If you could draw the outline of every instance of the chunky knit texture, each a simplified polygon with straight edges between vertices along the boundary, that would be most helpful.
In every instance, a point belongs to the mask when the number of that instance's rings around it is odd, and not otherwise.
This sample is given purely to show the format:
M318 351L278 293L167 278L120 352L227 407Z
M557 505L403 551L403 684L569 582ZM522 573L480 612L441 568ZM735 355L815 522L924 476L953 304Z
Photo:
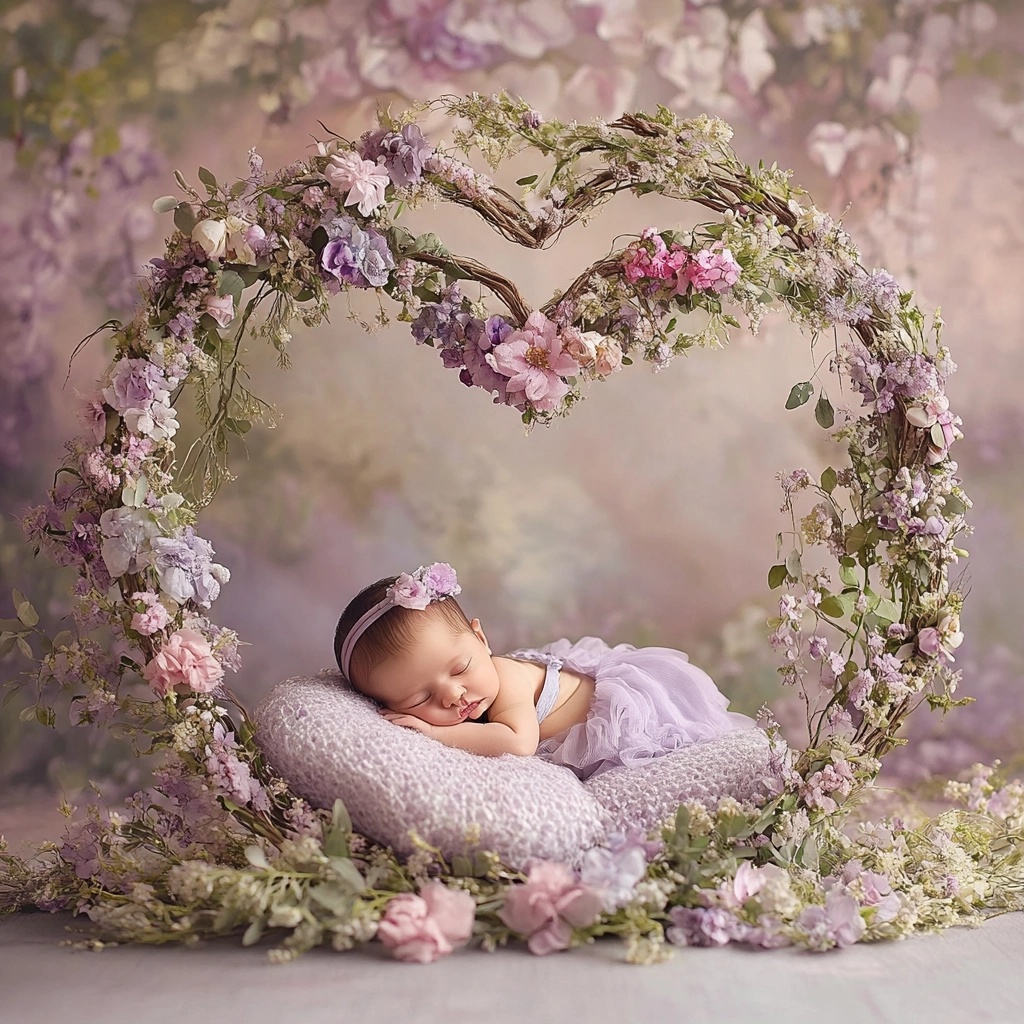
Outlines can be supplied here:
M415 731L395 727L379 715L372 701L348 688L339 673L325 671L314 677L296 677L277 685L255 709L256 738L274 769L316 807L330 807L337 797L344 801L357 831L406 855L413 851L410 828L448 856L465 851L467 834L477 825L480 848L494 850L509 867L521 868L533 857L578 864L583 851L603 841L607 833L635 827L650 828L672 814L681 800L691 796L711 805L724 793L742 800L761 798L759 778L766 771L768 740L760 729L743 730L679 750L642 767L619 767L583 784L568 769L534 758L509 755L486 757L442 745Z

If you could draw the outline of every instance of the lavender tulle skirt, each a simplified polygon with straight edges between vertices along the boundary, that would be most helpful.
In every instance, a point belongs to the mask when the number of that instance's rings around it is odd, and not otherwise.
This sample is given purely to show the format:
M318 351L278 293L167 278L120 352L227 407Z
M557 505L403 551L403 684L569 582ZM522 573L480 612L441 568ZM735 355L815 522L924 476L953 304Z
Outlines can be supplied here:
M626 643L611 647L597 637L585 637L573 644L566 638L536 649L559 658L565 667L595 678L595 694L586 720L540 742L536 756L571 769L583 780L620 765L636 766L683 746L712 739L732 730L757 728L755 720L744 714L728 711L729 699L719 691L708 674L689 662L687 654L672 649L657 647L637 648Z

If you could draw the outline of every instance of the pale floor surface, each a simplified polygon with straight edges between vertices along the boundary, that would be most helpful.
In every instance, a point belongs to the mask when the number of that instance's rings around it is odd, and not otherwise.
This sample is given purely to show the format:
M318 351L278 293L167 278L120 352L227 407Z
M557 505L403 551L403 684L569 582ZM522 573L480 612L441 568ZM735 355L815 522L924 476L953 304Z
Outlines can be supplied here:
M960 928L890 943L865 944L820 955L791 949L758 951L736 946L708 949L680 948L666 964L633 967L622 962L622 944L608 940L567 953L536 958L520 947L491 954L465 949L431 966L395 963L378 944L350 954L318 949L285 966L268 963L262 947L245 949L235 940L218 940L191 948L118 946L99 951L75 950L58 943L80 937L65 929L87 927L88 919L67 914L28 913L0 919L0 1024L48 1024L66 1018L85 1024L179 1024L184 1020L241 1020L249 1024L316 1024L354 1021L447 1024L470 1022L565 1024L583 1019L588 1024L741 1022L839 1024L1020 1024L1024 1019L1024 914L1005 914L976 929ZM60 835L49 815L15 814L9 806L0 811L0 831L17 851L21 841Z

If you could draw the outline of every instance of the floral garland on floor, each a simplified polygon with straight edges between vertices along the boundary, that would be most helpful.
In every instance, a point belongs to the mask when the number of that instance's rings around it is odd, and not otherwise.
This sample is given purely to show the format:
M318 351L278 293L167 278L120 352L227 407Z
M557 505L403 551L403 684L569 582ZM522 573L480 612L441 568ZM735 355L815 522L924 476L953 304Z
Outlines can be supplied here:
M5 904L83 908L109 938L162 942L242 930L248 944L268 929L290 929L281 957L326 940L343 949L377 936L405 959L433 959L476 934L490 947L518 934L540 953L608 932L628 938L632 960L658 959L664 944L745 941L767 947L791 941L817 949L950 924L988 908L1017 905L1021 787L989 785L987 817L948 812L916 832L893 820L886 840L850 840L839 827L897 739L900 724L922 701L948 711L959 676L951 672L963 596L948 580L969 505L949 450L960 433L943 388L955 365L911 297L884 271L861 268L851 239L776 167L745 167L731 153L729 125L710 117L681 121L667 109L589 124L549 122L519 99L472 94L388 117L354 143L334 136L315 155L269 176L251 152L249 177L228 187L200 168L202 193L177 174L185 198L161 197L153 209L173 215L176 230L144 285L144 300L129 323L110 322L117 356L82 412L85 434L72 443L49 502L24 518L32 543L79 571L76 636L44 637L31 602L15 594L20 625L0 634L0 649L40 650L35 717L51 722L53 693L72 692L82 721L117 725L166 755L152 791L129 798L130 816L97 813L73 826L51 862L32 866L6 854ZM329 819L289 791L255 745L252 722L224 679L239 667L238 638L205 615L230 575L194 526L228 472L229 443L269 410L242 384L245 336L266 337L288 363L291 321L320 322L336 293L374 289L465 384L518 411L528 429L569 413L591 384L642 357L658 372L695 347L720 348L744 314L753 331L772 307L811 331L815 371L791 389L787 408L815 402L815 420L848 449L849 466L783 474L784 506L793 524L767 582L784 591L770 641L782 655L781 681L804 690L812 745L795 760L776 742L767 803L755 808L725 798L713 811L689 801L658 837L612 836L575 874L563 865L537 864L521 876L472 846L451 864L427 846L405 864L352 831L340 802ZM514 282L430 234L415 236L400 223L405 211L438 200L468 207L508 240L539 249L620 190L687 199L721 215L688 231L646 229L631 243L602 257L537 310L527 307ZM492 168L528 149L548 159L552 169L520 178L518 197L456 154L480 152ZM177 466L175 404L187 382L195 386L204 432ZM433 106L462 121L452 149L426 140L416 120ZM817 373L827 363L850 382L859 407L835 410ZM929 852L939 847L946 878L939 893ZM815 566L815 546L837 561L833 571ZM796 506L805 491L817 501L798 521ZM100 624L114 635L107 645L89 635ZM766 706L762 714L773 742L779 733Z

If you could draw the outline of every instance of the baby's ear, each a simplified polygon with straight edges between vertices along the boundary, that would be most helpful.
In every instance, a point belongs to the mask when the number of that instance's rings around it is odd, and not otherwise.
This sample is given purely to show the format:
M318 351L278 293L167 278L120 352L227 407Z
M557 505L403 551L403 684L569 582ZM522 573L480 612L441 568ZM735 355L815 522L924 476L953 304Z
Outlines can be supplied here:
M486 648L488 654L490 655L492 652L482 628L479 618L474 618L470 624L473 632Z

